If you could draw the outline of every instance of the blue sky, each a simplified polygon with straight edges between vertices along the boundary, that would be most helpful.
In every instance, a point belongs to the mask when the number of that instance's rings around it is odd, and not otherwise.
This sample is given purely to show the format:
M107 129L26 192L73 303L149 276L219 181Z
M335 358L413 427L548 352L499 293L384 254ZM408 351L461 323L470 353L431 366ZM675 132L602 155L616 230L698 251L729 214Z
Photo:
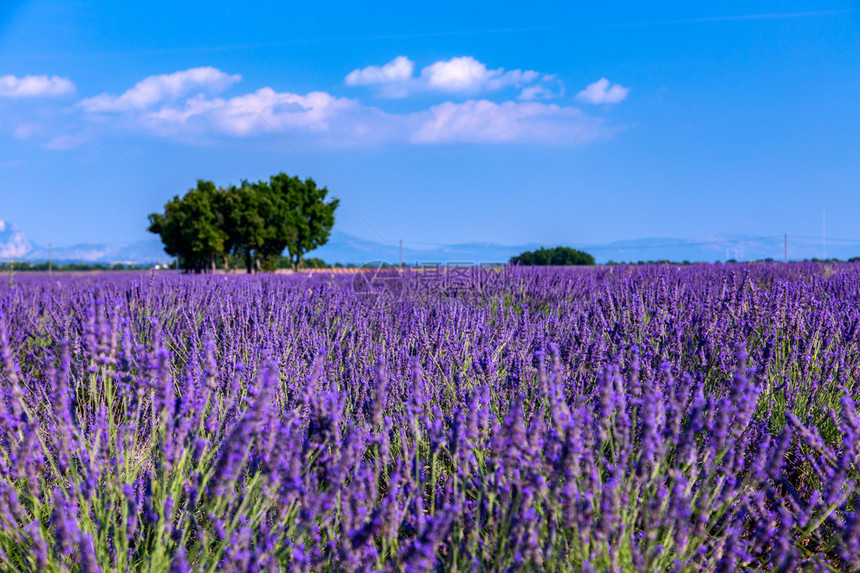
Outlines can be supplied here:
M645 237L701 238L723 233L821 235L823 209L829 237L859 237L860 191L860 5L855 2L736 2L678 7L677 3L594 5L437 2L425 5L336 2L312 3L79 2L56 0L4 2L0 10L0 215L38 243L123 242L145 238L146 216L202 178L224 185L284 171L321 180L345 199L337 215L337 229L360 237L415 245L461 243L479 239L501 243L597 243Z

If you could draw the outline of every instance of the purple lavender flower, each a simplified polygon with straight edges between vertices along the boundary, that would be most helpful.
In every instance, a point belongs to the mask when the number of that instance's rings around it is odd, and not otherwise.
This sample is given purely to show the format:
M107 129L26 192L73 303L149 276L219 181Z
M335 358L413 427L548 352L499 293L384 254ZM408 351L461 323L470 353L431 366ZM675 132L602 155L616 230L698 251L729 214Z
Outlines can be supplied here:
M652 266L585 269L509 269L487 272L481 292L447 292L445 297L427 297L409 280L399 284L398 301L383 309L358 301L347 276L71 276L49 282L33 274L0 295L0 451L0 559L17 569L122 568L157 562L165 569L370 570L524 569L552 565L568 569L705 570L855 568L860 540L857 498L860 421L854 388L860 373L858 345L860 268L844 264L824 281L820 265Z

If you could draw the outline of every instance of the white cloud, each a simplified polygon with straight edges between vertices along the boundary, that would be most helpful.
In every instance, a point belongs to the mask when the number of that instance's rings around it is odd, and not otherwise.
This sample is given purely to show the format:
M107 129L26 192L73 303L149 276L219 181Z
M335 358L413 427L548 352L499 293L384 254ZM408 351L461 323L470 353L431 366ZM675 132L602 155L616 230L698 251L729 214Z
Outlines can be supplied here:
M268 87L231 98L212 98L200 93L181 102L174 102L149 110L133 110L126 113L133 124L157 136L194 140L213 136L250 137L270 134L272 128L287 137L299 132L334 145L347 145L386 142L408 142L418 144L544 142L556 143L568 140L586 125L588 118L579 108L534 102L493 102L486 100L471 100L459 103L446 102L422 111L398 114L384 112L374 107L368 107L353 99L338 97L325 92L302 94L279 92Z
M556 142L571 139L587 124L588 117L577 108L531 102L520 103L511 101L497 103L485 100L472 100L462 103L447 102L430 108L418 128L411 136L411 142L429 144L458 142L477 143L538 142Z
M354 85L367 85L469 95L473 91L493 91L508 86L519 88L518 101L491 101L484 99L445 101L431 107L407 112L387 112L354 99L317 91L301 94L264 87L227 98L217 93L241 79L214 68L199 68L145 78L120 95L105 93L87 100L57 116L57 122L19 123L16 137L38 137L49 149L67 149L108 136L121 137L127 133L140 132L193 144L224 138L272 137L271 127L288 139L296 136L331 147L392 142L421 144L472 143L567 143L591 121L578 107L538 101L562 95L564 87L556 77L531 71L490 69L473 58L465 57L432 64L416 77L413 63L402 56L382 67L358 69L348 82ZM612 135L614 129L600 125L588 131L584 141ZM614 93L608 85L600 89L609 94Z
M421 76L428 88L433 90L451 93L472 93L480 91L492 91L511 86L521 86L537 80L541 75L537 72L528 70L524 71L518 69L505 72L503 68L493 70L487 69L486 65L469 56L451 58L447 61L440 61L422 69Z
M0 97L13 98L56 96L71 94L75 92L74 83L69 79L57 76L37 75L28 75L19 78L13 75L0 76Z
M213 67L198 67L174 73L150 76L141 81L120 96L116 96L105 93L82 101L81 105L87 112L111 112L143 109L182 97L194 91L204 91L208 93L218 93L242 79L240 75L229 75Z
M356 101L336 97L324 92L312 92L305 95L276 91L267 87L252 93L228 99L209 99L200 94L178 106L166 106L158 110L146 113L140 117L140 123L156 133L166 135L181 132L189 134L210 133L242 137L268 132L270 128L260 116L277 130L283 129L323 133L330 132L336 119L352 111L360 110L361 106Z
M533 85L524 88L521 92L517 99L521 101L532 101L542 99L549 99L555 97L556 93L544 85Z
M518 69L507 71L503 68L490 69L483 63L470 56L455 57L449 60L436 62L423 68L417 78L414 74L415 64L404 56L399 56L392 61L382 66L370 66L352 71L346 77L346 84L352 86L370 86L378 90L379 95L386 97L403 97L411 93L430 92L453 94L472 94L499 90L508 87L521 87L545 79L554 79L554 76L545 76L535 71Z
M350 86L362 86L384 84L394 84L407 82L412 78L414 70L414 63L405 56L399 56L390 62L382 66L370 66L352 71L346 76L345 83Z
M0 220L0 232L3 236L0 236L0 260L7 260L21 258L32 250L32 245L23 233L15 228L15 226L8 224L4 221Z
M36 135L41 135L44 131L44 125L37 123L31 122L22 124L16 127L13 132L13 137L20 139L26 139Z
M61 134L50 139L45 145L46 149L57 150L66 150L75 148L90 140L90 137L81 133L75 134Z
M86 129L91 132L106 131L117 133L130 130L143 130L160 137L172 137L190 142L213 136L248 137L271 132L270 126L280 131L313 133L332 142L350 143L360 136L366 139L378 140L392 128L388 116L377 109L363 106L354 100L319 91L302 94L276 91L268 87L230 98L216 97L215 93L242 79L237 75L229 75L215 68L195 68L190 70L146 78L121 95L103 94L82 101L79 107L86 112ZM62 135L48 141L48 147L54 149L69 148L86 141L89 137ZM99 112L115 112L111 122L106 124Z
M610 81L605 78L601 79L589 85L582 91L577 94L577 99L593 104L612 103L617 103L625 99L630 90L618 84L610 85Z

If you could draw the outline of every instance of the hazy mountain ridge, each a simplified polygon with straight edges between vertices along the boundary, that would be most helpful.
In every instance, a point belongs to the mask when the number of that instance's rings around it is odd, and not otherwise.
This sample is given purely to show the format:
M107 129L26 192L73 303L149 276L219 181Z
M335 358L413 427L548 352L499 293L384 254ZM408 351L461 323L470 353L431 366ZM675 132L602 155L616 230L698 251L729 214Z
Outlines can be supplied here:
M118 263L144 265L169 262L172 258L165 253L159 239L155 236L139 241L124 243L82 243L69 246L54 246L50 248L30 241L23 232L9 222L0 220L0 261L41 262L51 260L57 263L91 263L113 264Z
M116 263L144 265L169 262L173 259L166 254L160 241L156 236L152 238L130 243L107 244L97 243L86 243L78 244L67 247L54 247L50 250L43 247L32 251L24 258L28 261L45 261L49 259L59 263L95 263L112 264Z
M730 259L741 260L784 259L784 237L758 237L736 234L723 234L695 239L685 239L658 237L614 241L606 244L566 243L567 246L583 250L593 255L598 263L661 260L700 262L726 261ZM517 245L503 245L489 242L457 244L420 249L404 240L403 261L408 264L435 263L461 263L486 264L506 262L513 256L528 250L558 245L533 243ZM383 243L355 237L335 230L328 244L309 254L329 262L353 263L358 264L373 260L382 260L393 264L399 262L399 242ZM822 242L793 240L789 235L788 256L790 260L824 258ZM860 244L827 246L827 256L844 259L860 255Z
M784 255L783 237L759 237L725 234L698 239L652 238L621 240L605 244L571 243L567 245L593 254L598 263L649 260L694 261L757 260L769 258L781 261ZM119 263L145 265L169 262L172 258L165 253L157 236L129 243L83 243L70 246L56 246L51 249L30 241L23 232L10 223L0 219L0 261L20 261L37 262L51 260L58 263L93 263L112 264ZM404 242L403 261L408 264L494 264L507 262L514 255L543 246L552 247L557 245L532 243L517 245L504 245L488 242L430 246ZM320 258L328 263L361 264L372 261L383 261L395 264L400 261L399 241L384 242L357 237L335 229L326 245L311 252L306 256ZM824 258L824 245L821 241L796 240L789 236L789 259ZM836 244L826 246L826 256L844 259L860 255L860 244Z

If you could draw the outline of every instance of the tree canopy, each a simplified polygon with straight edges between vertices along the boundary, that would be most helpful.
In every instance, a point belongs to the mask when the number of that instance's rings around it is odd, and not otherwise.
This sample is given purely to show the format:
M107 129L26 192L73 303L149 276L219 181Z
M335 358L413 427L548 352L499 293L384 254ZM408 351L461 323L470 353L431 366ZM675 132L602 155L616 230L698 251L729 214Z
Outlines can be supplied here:
M155 213L149 215L149 231L160 235L166 253L179 258L184 269L188 271L200 272L209 269L214 270L216 256L230 249L230 237L224 211L224 195L222 190L217 189L214 183L198 179L196 188L188 191L184 197L175 196L167 203L163 214Z
M334 199L328 203L325 202L327 191L326 187L318 188L311 178L302 181L297 177L290 177L281 173L270 178L270 189L276 214L274 221L277 231L274 236L264 247L265 254L278 255L286 249L294 271L300 266L304 253L311 251L327 242L334 223L334 212L338 205L338 200Z
M150 213L148 230L160 236L166 253L178 258L183 269L189 272L201 272L215 269L219 262L229 267L230 254L239 257L249 273L259 269L274 270L282 254L286 249L292 270L300 268L304 254L326 243L334 223L334 213L339 203L337 199L326 201L328 191L326 187L318 187L314 181L280 173L265 181L251 182L244 180L238 185L218 189L213 182L198 180L197 188L189 190L183 197L176 196L165 205L164 213Z
M593 256L585 252L568 247L561 246L549 249L543 247L533 251L527 251L510 259L510 264L518 264L524 266L551 266L586 265L594 265L595 263Z

